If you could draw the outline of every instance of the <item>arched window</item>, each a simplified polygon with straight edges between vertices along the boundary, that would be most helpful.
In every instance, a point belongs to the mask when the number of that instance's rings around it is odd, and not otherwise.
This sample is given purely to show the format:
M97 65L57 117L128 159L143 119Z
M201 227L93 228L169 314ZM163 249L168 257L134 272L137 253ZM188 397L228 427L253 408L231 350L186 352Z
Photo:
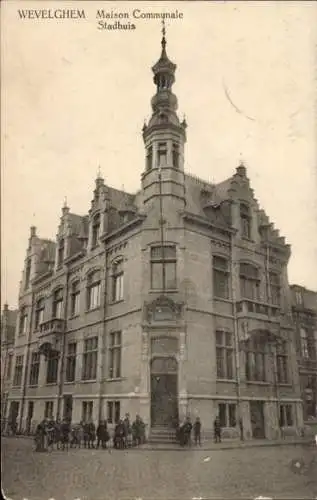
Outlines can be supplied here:
M28 259L26 264L25 279L25 289L27 289L28 288L30 284L31 266L31 259Z
M248 205L244 204L240 204L240 210L241 230L241 235L242 237L247 239L251 239L251 218L250 209Z
M97 246L99 242L100 232L100 215L99 213L94 216L92 226L92 248L96 247Z
M81 281L77 280L71 284L71 316L75 316L79 314L80 312L80 282Z
M97 270L90 273L87 278L87 310L91 310L100 307L101 283L101 274L99 270Z
M173 165L174 168L179 168L179 163L180 153L179 146L177 143L173 143L172 153Z
M215 297L229 299L229 270L228 261L225 257L215 256L213 258L213 293Z
M53 301L52 314L52 318L55 318L62 319L63 307L63 290L64 289L60 288L53 293Z
M147 148L146 157L146 170L148 171L152 169L153 151L152 145Z
M281 292L280 277L279 273L275 272L270 272L269 275L269 283L270 287L271 301L273 305L277 305L278 306L280 305L281 297Z
M254 266L250 264L246 263L240 263L240 270L239 274L240 280L240 293L242 299L248 299L256 301L259 300L260 281L258 269Z
M39 298L36 303L35 318L35 329L37 330L44 319L45 299L43 298Z

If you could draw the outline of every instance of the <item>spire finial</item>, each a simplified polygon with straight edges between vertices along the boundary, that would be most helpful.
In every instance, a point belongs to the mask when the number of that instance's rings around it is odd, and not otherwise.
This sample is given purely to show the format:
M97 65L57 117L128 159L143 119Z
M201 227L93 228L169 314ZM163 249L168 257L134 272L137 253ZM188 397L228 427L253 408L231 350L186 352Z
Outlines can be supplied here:
M163 17L162 22L162 39L161 43L162 47L162 51L165 52L166 42L166 37L165 39L166 34L166 30L165 21Z
M97 177L98 178L100 179L101 177L101 166L99 165L98 164Z
M65 196L64 199L64 206L63 204L64 208L67 208L67 196Z

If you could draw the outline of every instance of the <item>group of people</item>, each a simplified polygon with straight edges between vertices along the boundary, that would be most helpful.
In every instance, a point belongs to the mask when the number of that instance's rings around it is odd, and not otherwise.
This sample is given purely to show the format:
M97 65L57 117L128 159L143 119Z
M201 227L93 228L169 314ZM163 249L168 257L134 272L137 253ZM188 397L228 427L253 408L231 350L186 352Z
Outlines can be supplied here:
M62 450L67 450L70 448L81 448L82 446L89 449L102 447L104 449L108 447L111 437L106 420L101 420L96 428L93 420L82 421L78 424L73 424L67 419L62 420L45 418L37 427L35 435L35 451L39 452L43 451L47 451L54 448ZM121 449L142 444L145 440L145 425L141 417L138 414L132 424L128 413L123 420L121 418L115 426L112 440L114 448Z
M195 445L201 445L201 432L202 426L201 422L200 417L196 417L195 421L192 425L191 419L188 415L182 424L178 426L176 434L177 440L181 446L190 446L192 443L192 433L193 431ZM218 416L214 419L214 439L215 443L220 443L222 430L220 420Z

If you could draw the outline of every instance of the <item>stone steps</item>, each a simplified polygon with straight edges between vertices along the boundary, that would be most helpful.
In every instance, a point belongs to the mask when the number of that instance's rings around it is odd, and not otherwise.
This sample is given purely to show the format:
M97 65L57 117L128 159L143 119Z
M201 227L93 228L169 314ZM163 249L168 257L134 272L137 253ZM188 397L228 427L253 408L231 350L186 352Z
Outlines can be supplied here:
M154 427L150 429L149 437L148 438L148 442L152 444L158 443L159 444L169 444L176 443L176 431L173 429L166 427Z

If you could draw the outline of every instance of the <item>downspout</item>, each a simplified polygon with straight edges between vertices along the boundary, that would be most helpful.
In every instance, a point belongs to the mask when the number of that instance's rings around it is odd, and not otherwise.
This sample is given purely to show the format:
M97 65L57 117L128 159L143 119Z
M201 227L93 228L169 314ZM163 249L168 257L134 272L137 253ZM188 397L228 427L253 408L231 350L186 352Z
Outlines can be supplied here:
M66 347L67 328L68 308L68 304L69 282L69 270L67 267L66 275L65 300L64 305L65 303L64 312L64 320L63 339L61 353L61 360L59 376L58 393L57 403L56 416L56 420L60 419L61 400L62 400L64 384L64 374Z
M238 417L237 422L239 426L241 418L242 421L241 400L241 385L240 362L239 335L238 328L237 310L236 301L235 272L234 249L234 235L235 234L231 233L230 240L230 253L231 275L231 287L232 303L233 313L234 335L235 354L236 376L236 383L237 405L237 410ZM241 441L243 437L241 432Z
M280 436L281 429L280 428L280 414L279 393L277 373L277 359L276 355L277 351L277 340L278 339L274 338L274 342L271 344L272 346L271 352L272 356L273 366L274 386L276 402L276 412L278 435ZM269 246L267 243L266 247L265 270L266 282L266 286L267 300L268 304L272 304L271 289L269 275L269 263L270 255ZM271 308L269 307L268 309L269 323L272 324L271 317Z
M27 342L27 346L26 359L24 373L22 393L21 403L21 407L19 423L19 431L22 432L22 427L26 395L27 385L29 373L28 367L29 369L30 353L30 346L32 338L33 319L34 313L35 298L35 294L36 293L32 292L31 311L29 325L29 329Z
M104 244L104 290L103 313L103 322L102 335L101 356L102 356L100 372L100 382L99 399L98 418L100 422L103 417L103 403L102 399L104 392L104 384L106 372L105 371L106 365L107 367L106 360L107 352L106 347L107 343L106 342L106 335L107 331L106 324L107 309L108 285L107 278L108 280L107 263L107 258L106 241Z

